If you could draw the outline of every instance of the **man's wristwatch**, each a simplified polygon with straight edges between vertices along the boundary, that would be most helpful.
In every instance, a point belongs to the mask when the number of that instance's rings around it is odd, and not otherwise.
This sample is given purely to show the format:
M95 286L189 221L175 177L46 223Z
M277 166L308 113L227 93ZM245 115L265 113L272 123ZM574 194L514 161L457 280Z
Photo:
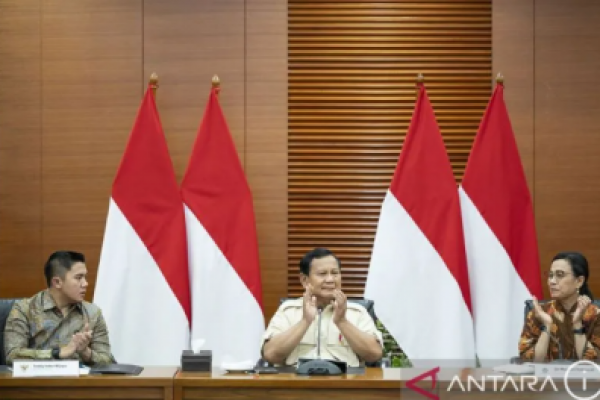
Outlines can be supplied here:
M53 359L60 359L60 348L58 347L56 347L52 349L52 355Z
M576 334L585 334L585 329L586 328L582 327L578 329L573 329L573 333Z

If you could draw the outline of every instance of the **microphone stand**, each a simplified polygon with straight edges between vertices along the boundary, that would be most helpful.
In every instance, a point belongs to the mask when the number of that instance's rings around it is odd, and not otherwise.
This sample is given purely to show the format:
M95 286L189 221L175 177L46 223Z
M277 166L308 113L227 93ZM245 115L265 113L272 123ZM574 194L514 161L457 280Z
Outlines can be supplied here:
M298 359L297 374L302 375L341 375L343 372L341 366L346 363L335 362L328 360L321 359L320 345L321 339L321 316L322 312L320 308L318 310L317 334L318 332L317 341L317 359Z

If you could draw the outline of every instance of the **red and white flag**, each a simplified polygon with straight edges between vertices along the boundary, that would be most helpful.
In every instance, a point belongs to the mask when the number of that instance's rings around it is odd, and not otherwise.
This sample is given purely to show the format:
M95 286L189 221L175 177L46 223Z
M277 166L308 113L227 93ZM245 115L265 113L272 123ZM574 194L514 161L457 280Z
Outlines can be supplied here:
M109 330L113 354L118 362L146 365L179 365L182 351L189 348L190 320L191 310L184 214L178 187L151 88L149 86L144 97L113 185L96 283L94 301L103 310Z
M475 363L474 339L468 276L458 195L451 166L433 110L423 85L419 85L419 92L411 122L392 182L382 205L364 296L375 301L376 314L415 366L469 366Z
M262 291L256 230L252 196L217 96L218 88L212 88L189 163L182 183L181 192L185 207L192 294L192 346L212 351L214 365L221 366L225 363L255 363L260 357L261 338L265 328L262 307Z
M540 273L540 266L532 202L503 96L503 86L499 83L494 91L480 125L468 162L462 184L459 189L473 305L477 354L483 365L487 362L505 362L518 354L518 342L524 321L524 301L534 295L539 298L543 296Z

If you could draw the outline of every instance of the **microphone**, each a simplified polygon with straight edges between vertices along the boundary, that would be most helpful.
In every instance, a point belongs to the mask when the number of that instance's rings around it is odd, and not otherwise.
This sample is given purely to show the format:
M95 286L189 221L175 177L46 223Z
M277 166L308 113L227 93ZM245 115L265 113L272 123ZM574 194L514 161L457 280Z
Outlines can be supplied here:
M318 315L317 322L317 350L316 359L310 359L302 358L298 360L298 363L296 373L300 375L340 375L346 372L347 368L347 364L345 362L321 359L321 321L322 312L319 307L317 310Z
M317 337L317 359L321 359L320 349L321 345L321 320L322 310L323 309L319 308L317 309L318 317Z

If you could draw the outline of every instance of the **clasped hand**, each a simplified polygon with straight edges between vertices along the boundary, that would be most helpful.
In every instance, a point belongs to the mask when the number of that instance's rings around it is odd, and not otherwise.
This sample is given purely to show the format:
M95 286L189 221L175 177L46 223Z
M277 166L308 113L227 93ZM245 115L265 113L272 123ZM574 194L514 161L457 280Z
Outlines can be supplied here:
M64 349L66 354L63 354L67 357L69 357L76 353L80 354L84 352L89 346L91 342L92 336L92 332L89 327L89 323L86 323L82 331L74 334L71 339L69 343Z
M573 324L576 325L581 323L584 314L591 302L590 297L583 295L578 297L576 310L573 314ZM537 320L548 328L552 326L553 322L552 317L546 312L542 308L535 297L533 297L533 304L534 314Z
M333 308L333 322L336 324L345 321L347 306L347 299L345 294L340 290L335 289L334 297L331 301ZM317 313L317 305L316 298L313 294L311 285L309 283L306 287L303 297L303 316L306 322L312 323Z

